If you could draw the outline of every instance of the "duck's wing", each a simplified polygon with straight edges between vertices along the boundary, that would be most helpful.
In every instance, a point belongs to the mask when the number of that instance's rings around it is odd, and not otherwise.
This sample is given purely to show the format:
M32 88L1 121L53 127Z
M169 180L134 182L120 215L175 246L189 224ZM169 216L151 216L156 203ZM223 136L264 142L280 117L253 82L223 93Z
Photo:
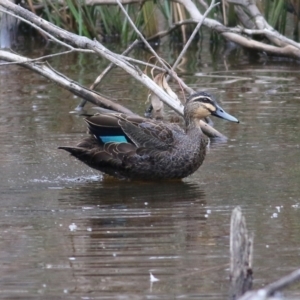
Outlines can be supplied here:
M110 142L117 142L134 143L130 139L124 132L119 123L119 118L127 116L120 113L111 113L107 114L97 114L91 117L86 118L85 120L88 126L89 132L90 134L94 135L97 140L102 144ZM139 117L137 117L137 122L139 121Z
M100 114L86 119L91 133L98 138L97 139L103 142L127 142L135 144L138 147L155 148L153 149L166 150L173 146L175 139L174 140L173 128L176 131L182 131L178 126L146 119L138 116L129 116L124 114L115 113L111 114Z
M174 138L173 133L170 126L161 122L157 122L145 119L144 118L143 122L136 124L127 120L120 120L120 125L128 137L139 147L152 148L160 150L168 150L174 143Z

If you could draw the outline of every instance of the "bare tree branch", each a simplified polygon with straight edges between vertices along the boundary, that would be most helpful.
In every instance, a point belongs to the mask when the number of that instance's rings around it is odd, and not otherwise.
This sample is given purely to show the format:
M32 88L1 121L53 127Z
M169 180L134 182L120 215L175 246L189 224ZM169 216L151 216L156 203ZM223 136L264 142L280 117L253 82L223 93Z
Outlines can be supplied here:
M62 87L68 90L74 94L85 99L98 106L109 108L123 113L130 114L134 114L132 111L122 106L103 97L97 93L90 90L76 83L64 75L52 69L51 67L44 63L37 64L32 62L27 58L4 50L0 50L0 59L2 59L13 62L18 62L20 65L29 69L56 83Z
M255 16L255 22L256 26L260 29L263 34L272 41L276 41L276 45L281 45L279 46L275 46L266 44L262 42L256 41L248 38L242 35L237 33L235 29L231 29L223 25L219 22L210 18L206 18L203 22L204 25L222 35L226 39L234 42L239 45L253 50L265 52L272 55L285 56L300 59L300 44L288 39L280 34L268 24L261 14L258 10L254 3L250 1L249 5L246 4L247 2L245 1L245 5ZM189 13L192 19L198 22L203 19L203 16L198 9L194 3L190 0L175 0L185 6ZM240 5L244 3L244 0L235 0Z
M124 56L114 53L95 40L93 41L85 37L74 34L62 29L24 9L7 0L1 0L0 4L0 8L3 8L16 16L24 19L32 25L33 24L39 29L45 31L50 38L55 41L60 41L60 44L66 44L69 50L80 51L84 49L92 50L96 54L100 55L110 61L124 70L133 77L140 82L160 98L164 102L174 110L181 115L183 114L183 105L176 101L146 75L136 66L129 63ZM1 51L0 59L3 59L8 61L19 62L22 66L27 67L44 76L56 82L75 94L97 105L108 107L118 111L122 111L122 108L112 108L112 103L107 103L105 104L103 99L98 98L99 102L98 103L92 95L96 94L89 90L74 83L69 79L60 74L57 78L58 73L43 64L39 66L32 63L24 57L20 57L12 59L11 53L3 51ZM215 137L223 139L226 137L201 120L200 125L204 133L210 137ZM127 113L132 113L129 109ZM178 77L174 71L175 77ZM183 81L178 78L178 81Z
M252 291L248 292L238 299L239 300L266 300L271 299L270 296L273 299L274 294L289 286L298 281L300 281L300 269L297 269L297 270L282 278L270 284L263 288L256 291ZM282 300L282 297L278 298Z
M124 70L137 80L150 89L154 93L163 101L181 115L183 114L183 106L178 103L179 102L174 102L172 98L158 86L147 76L137 67L129 63L120 55L114 53L109 50L96 40L93 41L85 37L74 34L66 31L41 18L26 10L21 7L14 4L7 0L1 0L0 6L1 6L19 16L20 16L44 30L49 34L59 39L63 40L71 45L75 48L87 49L91 50L112 62L116 65Z
M271 26L267 22L257 7L254 0L228 0L231 4L235 5L235 9L243 25L248 27L243 29L237 27L231 28L225 26L219 22L213 19L207 18L203 21L204 25L212 30L216 31L226 39L231 41L243 47L254 50L264 52L270 55L284 56L299 59L300 57L300 44L280 34ZM202 14L192 0L172 0L183 5L189 13L194 22L198 23L204 19ZM147 0L85 0L85 5L99 5L108 4L115 5L118 3L123 5L128 4L133 4L137 3L141 5ZM273 45L269 45L263 42L253 40L244 36L245 34L249 35L261 34L267 38ZM250 15L250 19L247 20L246 15ZM1 2L5 2L8 0L4 0ZM163 32L160 34L164 34L167 32ZM182 22L182 25L186 22ZM249 31L249 29L254 31Z

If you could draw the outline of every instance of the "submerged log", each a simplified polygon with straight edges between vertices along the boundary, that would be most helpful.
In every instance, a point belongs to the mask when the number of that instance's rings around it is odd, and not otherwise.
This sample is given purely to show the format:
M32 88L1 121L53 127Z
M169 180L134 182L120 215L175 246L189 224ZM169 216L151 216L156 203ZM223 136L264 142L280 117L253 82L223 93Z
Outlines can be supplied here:
M231 284L230 289L230 299L237 299L243 295L247 291L251 289L252 285L252 259L253 239L252 235L249 237L245 219L241 211L241 207L236 207L233 211L231 216L230 237L230 280Z

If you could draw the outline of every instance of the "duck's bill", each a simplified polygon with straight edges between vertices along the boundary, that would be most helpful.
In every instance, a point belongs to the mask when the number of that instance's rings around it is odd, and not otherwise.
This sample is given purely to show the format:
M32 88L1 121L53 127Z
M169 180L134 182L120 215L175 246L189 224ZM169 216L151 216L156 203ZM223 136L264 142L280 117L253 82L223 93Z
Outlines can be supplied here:
M213 115L220 118L230 121L234 122L239 123L239 120L233 116L226 112L219 106L218 105L216 111L211 114Z

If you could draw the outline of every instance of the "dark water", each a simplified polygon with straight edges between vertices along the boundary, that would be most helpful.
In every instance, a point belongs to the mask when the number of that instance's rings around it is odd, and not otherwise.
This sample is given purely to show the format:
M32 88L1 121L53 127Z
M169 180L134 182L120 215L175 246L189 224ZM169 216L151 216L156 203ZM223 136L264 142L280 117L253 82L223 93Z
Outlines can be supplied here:
M204 164L196 173L181 182L141 183L102 179L101 174L76 161L56 147L74 144L86 135L83 118L70 113L80 100L50 82L22 68L15 66L0 66L0 167L1 171L0 186L0 290L2 298L20 298L133 299L226 299L228 289L229 225L231 210L238 205L242 206L249 228L255 234L254 255L254 284L257 289L300 267L300 116L300 76L298 63L286 61L266 61L237 51L226 56L220 49L218 53L202 52L198 47L187 54L179 69L179 75L194 89L205 89L213 93L226 110L240 119L239 125L215 119L215 127L228 136L228 143L212 145ZM98 90L143 115L147 90L116 68ZM89 86L106 65L105 61L90 55L77 54L57 58L50 63L62 72L84 85ZM179 53L166 45L163 52L170 63ZM296 298L300 296L299 286L295 286L287 294ZM144 53L136 51L136 58L147 60ZM42 54L35 50L24 54L34 56ZM151 283L150 274L160 280ZM173 84L174 90L179 91L179 87Z

